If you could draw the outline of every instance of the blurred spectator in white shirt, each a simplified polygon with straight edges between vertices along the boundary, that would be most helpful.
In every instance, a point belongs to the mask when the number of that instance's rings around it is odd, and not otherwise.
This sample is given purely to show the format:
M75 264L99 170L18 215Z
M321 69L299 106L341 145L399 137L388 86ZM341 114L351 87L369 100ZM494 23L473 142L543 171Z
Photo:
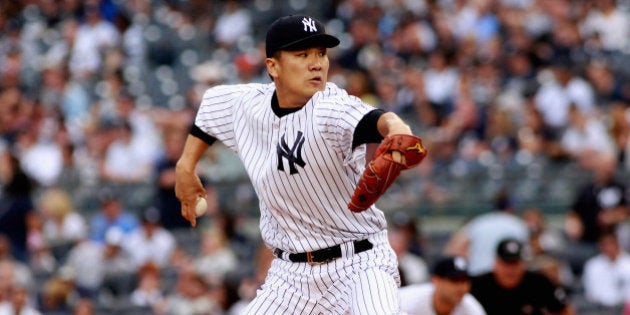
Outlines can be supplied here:
M152 167L161 152L163 148L163 134L153 119L151 110L142 110L136 105L135 100L126 90L120 91L115 100L115 109L117 118L128 122L131 127L132 133L131 143L134 150L143 162L142 168L147 164ZM124 80L120 85L125 86Z
M544 121L547 125L560 131L569 124L569 109L573 103L579 110L586 115L591 115L595 113L595 97L593 88L587 81L575 75L571 69L574 65L568 60L561 58L555 62L551 68L552 72L546 73L540 87L535 95L535 106L543 115Z
M34 306L33 301L30 301L29 296L29 292L24 286L14 285L11 291L9 298L5 302L0 301L0 314L4 314L35 315L41 315L42 313L37 310Z
M219 16L216 23L214 34L218 43L223 46L230 46L235 44L237 40L244 36L251 34L251 16L247 9L242 6L239 1L232 0L224 1L224 7L223 11Z
M81 80L86 79L91 79L99 70L103 61L103 55L105 51L118 45L120 40L120 34L113 24L102 17L97 4L93 1L89 1L85 6L85 22L79 25L70 59L70 69L74 77Z
M160 214L157 208L150 207L143 212L140 227L129 234L122 245L125 250L129 253L132 259L134 267L138 268L149 263L155 264L158 268L164 268L168 266L171 256L176 248L176 242L174 237L171 232L167 230L160 225Z
M589 162L584 159L591 159L595 156L603 155L610 156L617 156L617 148L613 139L604 123L591 115L587 115L581 111L576 106L570 105L568 112L569 124L562 136L560 144L565 153L574 160L582 164Z
M114 23L121 35L121 41L120 45L125 56L125 60L124 65L128 67L135 67L139 69L143 67L146 60L147 45L143 36L143 25L139 24L141 19L136 19L128 13L120 12L114 20Z
M448 116L452 111L455 94L458 89L459 73L456 68L452 66L452 62L447 52L438 50L431 53L428 60L428 67L424 72L424 87L426 95L429 101L437 107L440 117Z
M114 139L112 143L107 147L103 163L103 167L102 178L113 184L137 184L149 182L152 171L152 161L148 160L139 147L139 143L134 142L134 132L129 122L125 120L115 122L115 126L113 127Z
M585 292L587 299L591 301L607 307L620 306L630 299L630 254L622 250L614 233L605 233L600 236L598 243L599 254L587 260L584 267L582 278Z
M53 185L60 176L63 166L63 161L61 147L55 142L42 136L41 129L45 127L43 119L38 121L33 121L31 125L23 129L19 134L17 146L20 163L25 173L33 179L40 185L46 187Z
M595 0L594 3L596 9L590 10L581 25L581 30L585 39L593 38L600 42L602 48L607 51L627 52L626 49L630 48L630 15L625 11L620 9L617 5L615 0Z

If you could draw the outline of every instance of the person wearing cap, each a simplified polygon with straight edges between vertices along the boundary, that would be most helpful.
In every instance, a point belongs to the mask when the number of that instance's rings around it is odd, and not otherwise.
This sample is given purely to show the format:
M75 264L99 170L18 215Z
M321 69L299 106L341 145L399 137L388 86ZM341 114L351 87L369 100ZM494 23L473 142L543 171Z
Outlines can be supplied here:
M528 270L526 263L526 252L525 243L513 238L508 238L503 240L497 245L495 263L492 271L472 278L471 294L481 303L488 315L523 314L574 314L574 310L568 300L568 294L563 287L555 285L543 274Z
M485 315L486 313L480 303L469 293L471 286L470 276L467 270L467 261L462 256L446 256L437 260L434 265L432 271L431 283L416 284L403 287L399 290L401 302L401 309L403 314L412 315Z
M205 196L205 191L196 172L196 167L202 155L217 140L238 154L245 167L259 199L262 240L276 255L264 284L246 310L245 314L399 314L398 289L400 282L396 256L387 239L387 223L384 213L373 205L361 213L347 209L358 181L372 152L384 137L395 135L412 135L411 129L397 114L374 108L327 80L330 61L327 50L340 44L339 38L326 33L324 24L311 16L290 14L274 21L266 32L265 65L272 83L252 83L214 86L206 91L176 167L176 194L182 204L181 213L194 227L196 223L195 206L199 197Z

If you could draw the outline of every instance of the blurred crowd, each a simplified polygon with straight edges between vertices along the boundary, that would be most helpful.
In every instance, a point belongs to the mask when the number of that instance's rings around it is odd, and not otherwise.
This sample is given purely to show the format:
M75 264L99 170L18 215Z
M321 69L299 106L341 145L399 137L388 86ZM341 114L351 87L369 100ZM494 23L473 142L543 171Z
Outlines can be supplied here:
M0 2L0 309L27 307L35 314L91 314L98 310L120 314L132 309L161 314L237 314L262 281L272 254L259 243L256 223L256 199L238 162L220 145L213 146L199 168L207 187L209 208L198 229L191 230L179 214L179 204L173 193L175 164L205 88L222 83L269 82L264 65L264 35L267 26L279 16L296 12L310 14L326 22L327 31L341 38L341 46L332 50L329 80L376 107L396 112L407 120L431 153L418 169L404 174L380 202L384 209L407 209L392 214L391 240L399 256L408 284L428 281L426 266L441 251L475 257L469 252L481 244L492 250L498 240L482 240L489 232L476 216L493 216L485 222L494 229L508 211L516 220L513 236L528 242L536 251L560 260L562 283L587 297L595 305L618 307L630 299L628 203L630 151L630 2L621 0L347 0L314 1L246 0L20 0ZM474 218L447 242L427 242L416 214L429 207L440 209L459 202L476 210ZM561 229L551 230L545 221L544 205L554 204L566 218ZM605 274L611 287L593 288L604 283L589 270Z

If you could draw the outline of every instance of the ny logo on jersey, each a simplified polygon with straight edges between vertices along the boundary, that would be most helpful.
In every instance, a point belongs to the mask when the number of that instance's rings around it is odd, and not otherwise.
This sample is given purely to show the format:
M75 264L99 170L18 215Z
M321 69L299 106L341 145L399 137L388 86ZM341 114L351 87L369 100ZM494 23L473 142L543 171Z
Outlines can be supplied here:
M316 21L309 17L308 20L305 16L302 21L302 22L304 26L304 31L306 32L308 28L309 33L310 32L316 32L317 30L315 23L315 22Z
M297 137L295 141L291 147L289 147L285 139L285 134L281 138L281 143L277 144L278 164L278 170L284 171L284 167L283 158L287 159L289 166L290 174L294 174L298 173L297 169L295 165L297 165L303 168L306 164L302 157L301 153L303 144L304 144L305 140L301 131L299 131Z

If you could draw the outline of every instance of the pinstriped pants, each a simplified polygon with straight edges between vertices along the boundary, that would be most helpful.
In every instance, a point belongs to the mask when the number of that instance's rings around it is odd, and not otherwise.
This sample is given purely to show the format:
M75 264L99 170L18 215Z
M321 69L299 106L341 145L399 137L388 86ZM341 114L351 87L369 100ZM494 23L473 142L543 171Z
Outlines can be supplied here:
M326 264L312 266L306 263L295 263L277 258L273 260L264 283L254 300L246 308L245 315L257 314L317 314L376 314L380 315L399 314L398 288L400 281L397 265L397 259L387 240L387 232L383 231L369 238L374 245L373 249L353 255L352 243L342 245L343 257Z

